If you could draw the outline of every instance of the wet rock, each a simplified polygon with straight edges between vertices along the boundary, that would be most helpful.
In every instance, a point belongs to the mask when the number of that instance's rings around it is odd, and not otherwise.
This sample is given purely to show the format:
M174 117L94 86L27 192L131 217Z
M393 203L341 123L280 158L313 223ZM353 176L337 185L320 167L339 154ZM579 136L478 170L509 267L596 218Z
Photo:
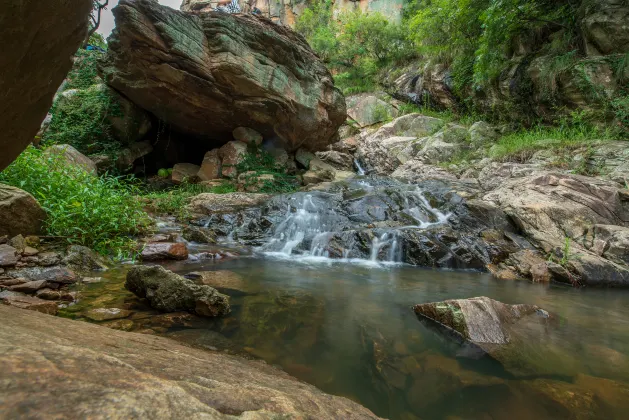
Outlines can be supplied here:
M208 181L222 178L221 177L221 159L218 153L218 149L213 149L215 150L208 151L205 155L201 166L199 170L197 175L201 181Z
M222 176L229 178L236 178L238 174L237 165L243 161L247 153L248 148L246 143L239 141L230 141L218 150L218 155L222 161Z
M140 259L143 261L176 260L186 260L188 257L188 249L184 243L149 243L144 246L140 255Z
M246 293L248 289L245 280L238 274L234 272L226 270L219 270L215 271L210 271L192 272L184 276L196 283L209 286L219 289L231 289Z
M263 140L263 136L258 132L250 128L244 127L238 127L233 130L232 134L235 140L242 142L248 145L256 146L260 146Z
M91 174L96 175L97 173L97 168L95 163L89 158L81 153L70 145L65 144L63 145L54 145L47 148L44 153L50 160L50 163L54 165L69 166L81 169Z
M169 234L157 234L146 237L141 239L141 242L149 243L160 242L173 242L175 241L177 237L177 233L171 233Z
M20 234L40 234L43 222L46 218L46 213L32 195L22 190L0 183L0 236L6 235L10 237Z
M303 184L306 185L317 184L334 180L335 176L334 172L330 171L319 171L309 170L302 175Z
M63 263L71 269L78 273L85 273L95 271L103 271L109 269L106 259L87 247L77 245L73 245L68 248L66 257L63 259Z
M86 417L192 418L201 416L227 419L242 413L246 416L308 418L325 420L340 419L379 419L369 411L348 399L329 395L267 364L183 345L165 338L106 329L98 325L42 315L0 306L0 346L2 353L0 360L0 381L6 384L4 414L10 418L21 417L21 408L28 404L30 416L44 418L72 418L79 406ZM50 397L52 390L64 394L64 404ZM85 403L98 398L99 405ZM39 378L36 385L32 378Z
M6 267L15 266L19 259L17 250L10 245L2 244L0 247L0 267Z
M171 178L174 183L178 184L186 182L195 182L200 168L200 166L189 163L178 163L173 166L173 170Z
M186 225L183 230L182 233L183 238L189 241L195 242L203 244L212 244L216 243L216 234L212 230L198 227L190 225Z
M67 297L69 294L69 292L63 293L61 291L48 288L44 288L36 291L35 296L40 299L47 300L57 301L58 300L62 300L62 296ZM71 297L68 299L64 299L70 301L75 300Z
M81 281L82 283L87 284L91 284L100 283L104 281L105 280L101 277L83 277Z
M208 286L194 284L191 280L186 279L159 266L136 266L129 271L124 287L141 298L146 298L151 306L162 312L172 312L184 310L192 311L202 316L221 316L230 313L229 298L219 293L214 289Z
M200 17L183 13L147 0L123 1L114 12L118 31L113 32L103 72L106 82L134 102L178 130L207 142L209 150L223 143L215 139L224 138L239 126L251 128L270 138L275 137L280 145L291 152L303 145L318 151L334 141L339 126L345 121L346 111L343 95L334 86L331 75L303 38L288 28L250 14L232 14L208 13ZM173 38L173 32L182 36ZM145 24L137 25L141 19Z
M44 280L38 280L36 281L32 281L16 285L9 287L9 290L28 294L32 294L41 289L47 286L47 282Z
M128 310L116 308L98 308L96 309L92 309L83 314L84 316L94 321L106 321L119 319L128 317L132 312Z
M43 300L35 297L15 295L10 295L2 298L2 302L7 305L15 306L17 308L35 311L50 315L56 315L58 310L56 302L54 302Z

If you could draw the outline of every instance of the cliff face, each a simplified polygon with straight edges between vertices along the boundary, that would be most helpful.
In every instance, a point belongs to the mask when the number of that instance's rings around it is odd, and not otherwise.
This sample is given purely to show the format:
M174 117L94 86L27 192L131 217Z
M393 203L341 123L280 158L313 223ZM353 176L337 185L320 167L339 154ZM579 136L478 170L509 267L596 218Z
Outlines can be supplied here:
M15 159L34 138L52 103L54 94L72 65L71 58L87 34L88 15L92 5L90 0L49 0L44 2L32 0L4 1L0 3L0 38L2 42L2 53L0 59L0 124L2 131L0 138L0 171Z
M308 0L239 0L239 3L244 13L249 13L255 8L259 9L263 16L267 17L275 22L284 24L290 27L294 27L298 18L308 5ZM393 21L400 21L402 16L402 9L404 0L335 0L334 5L335 15L345 12L360 10L364 12L380 12L389 18ZM183 0L181 11L202 13L214 10L216 6L216 0Z

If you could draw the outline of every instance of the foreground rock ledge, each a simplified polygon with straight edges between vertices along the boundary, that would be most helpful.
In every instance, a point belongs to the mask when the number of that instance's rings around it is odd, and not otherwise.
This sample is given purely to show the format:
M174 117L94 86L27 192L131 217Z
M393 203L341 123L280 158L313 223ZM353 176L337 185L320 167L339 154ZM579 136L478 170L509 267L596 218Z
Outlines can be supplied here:
M167 339L153 336L116 331L90 324L50 316L0 305L0 369L2 388L0 411L5 418L151 418L265 419L278 418L355 419L378 419L369 410L345 398L331 396L280 371L261 362L246 360L231 356L189 348Z
M334 85L331 75L302 36L267 19L246 14L234 15L218 12L196 15L176 11L153 0L122 0L114 10L116 28L109 40L109 51L102 72L107 83L135 103L182 132L208 141L208 150L232 138L232 131L239 126L252 128L290 151L303 147L319 151L335 140L338 128L346 119L346 106L342 94Z

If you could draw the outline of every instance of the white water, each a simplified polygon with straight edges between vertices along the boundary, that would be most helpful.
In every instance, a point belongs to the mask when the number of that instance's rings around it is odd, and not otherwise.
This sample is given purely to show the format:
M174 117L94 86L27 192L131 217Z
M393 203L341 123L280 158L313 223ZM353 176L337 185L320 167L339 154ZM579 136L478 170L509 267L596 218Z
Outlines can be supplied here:
M362 168L358 159L354 159L354 164L356 168L357 172L358 176L362 176L366 175L364 168Z
M373 236L369 258L362 259L350 258L354 250L354 240L350 239L340 251L343 256L335 255L336 258L330 258L330 246L335 235L344 231L338 220L342 218L322 199L311 194L307 194L293 197L293 202L287 206L284 220L275 228L272 238L257 250L271 257L309 263L331 262L348 262L372 265L401 263L403 249L399 234L401 229L425 229L431 226L446 223L450 215L432 207L419 188L415 190L400 191L404 199L402 212L410 217L415 223L401 227L386 228L384 233ZM377 187L362 179L357 183L365 193L372 191ZM426 221L427 218L435 221Z

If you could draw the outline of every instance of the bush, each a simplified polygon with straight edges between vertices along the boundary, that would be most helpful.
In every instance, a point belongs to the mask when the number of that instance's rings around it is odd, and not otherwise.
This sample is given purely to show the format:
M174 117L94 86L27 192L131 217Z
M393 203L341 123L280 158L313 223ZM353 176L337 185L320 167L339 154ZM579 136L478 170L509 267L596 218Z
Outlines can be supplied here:
M130 236L139 234L145 231L149 225L149 219L135 195L139 192L135 186L123 178L107 176L98 177L90 174L78 167L67 165L57 157L50 157L30 146L10 166L0 173L0 181L22 189L32 194L44 208L48 216L45 225L48 235L63 237L68 243L85 245L102 254L112 254L120 258L132 255L134 243Z
M288 193L296 191L300 185L295 176L288 175L286 168L277 165L275 158L268 152L255 146L250 146L242 162L237 165L238 173L254 172L248 178L246 182L257 183L256 179L258 175L267 174L273 175L273 181L267 180L258 189L259 192L268 193Z

